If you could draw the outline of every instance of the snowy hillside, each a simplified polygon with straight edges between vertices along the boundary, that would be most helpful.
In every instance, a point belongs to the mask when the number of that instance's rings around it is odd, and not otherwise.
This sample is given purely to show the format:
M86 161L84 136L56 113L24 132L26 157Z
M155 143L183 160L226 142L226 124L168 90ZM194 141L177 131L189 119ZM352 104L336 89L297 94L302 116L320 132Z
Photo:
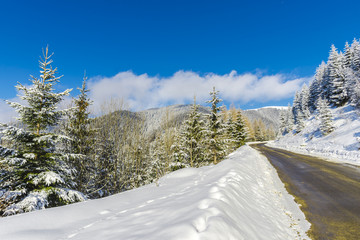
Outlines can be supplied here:
M144 120L146 127L147 133L151 133L158 130L164 122L165 118L174 124L178 124L186 119L188 115L191 111L192 105L182 105L178 104L160 108L154 108L142 111L138 113ZM210 113L210 109L203 106L199 106L199 112L207 114Z
M243 112L246 117L251 121L257 120L261 119L264 123L265 125L269 127L273 127L276 132L278 131L280 124L280 114L288 109L285 107L274 106L272 107L266 107L255 109L244 110Z
M225 160L217 165L194 169L190 168L177 171L165 176L159 180L158 185L150 185L102 199L13 216L0 219L0 239L5 240L25 239L29 240L74 239L94 239L98 240L117 239L189 239L237 239L308 239L305 233L309 226L298 206L286 191L275 171L267 160L253 149L248 146L244 146L232 154Z
M139 112L140 115L144 118L146 126L147 132L150 133L159 129L167 114L170 116L168 116L174 123L178 123L184 121L191 110L192 105L172 105L167 107L150 109ZM265 125L272 127L277 132L279 128L280 120L279 122L281 112L287 110L287 107L282 107L275 106L271 107L265 107L257 109L245 110L242 111L243 115L247 117L251 121L260 120L265 123ZM210 113L210 108L203 106L199 106L199 112L207 114Z
M343 107L332 109L334 131L325 136L322 135L320 129L320 121L317 117L313 116L305 122L305 128L299 133L295 135L291 133L288 134L276 141L269 143L271 146L283 148L298 152L327 157L339 161L343 161L354 164L360 165L360 142L356 139L360 137L360 114L359 110L354 108L349 105Z

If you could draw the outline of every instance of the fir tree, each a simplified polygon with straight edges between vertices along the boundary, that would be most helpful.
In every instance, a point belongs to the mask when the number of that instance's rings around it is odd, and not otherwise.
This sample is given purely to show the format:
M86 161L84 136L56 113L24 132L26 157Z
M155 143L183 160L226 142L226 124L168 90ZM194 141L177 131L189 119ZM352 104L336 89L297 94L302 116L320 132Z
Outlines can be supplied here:
M302 107L301 92L297 91L294 98L292 110L294 116L295 124L297 124L299 116L300 114L301 116L302 111Z
M194 98L194 103L191 111L188 117L183 126L181 135L180 140L180 147L182 155L191 167L202 165L201 164L204 160L203 145L202 147L204 136L204 123L198 110L198 106Z
M261 119L257 120L256 120L253 122L255 138L255 141L265 141L266 139L266 129L264 124Z
M352 59L351 66L354 71L360 71L360 43L355 38L351 46L352 52Z
M287 132L291 133L290 132L294 129L294 118L291 108L290 104L289 104L286 112L287 124Z
M90 177L94 170L94 163L91 158L94 141L94 131L91 127L88 109L91 104L91 101L86 94L90 91L86 87L86 76L84 76L82 88L78 88L80 94L77 98L73 100L75 106L67 113L68 117L65 122L63 129L64 135L69 136L69 141L66 142L66 151L73 154L68 164L73 167L77 172L76 182L78 191L84 192L88 189L86 185L90 182Z
M310 115L309 104L308 106L310 96L309 89L306 84L304 84L301 91L301 108L302 114L303 114L305 119L307 119Z
M49 128L56 125L64 114L66 110L57 110L57 105L71 90L67 90L60 93L55 93L53 88L60 78L55 76L57 69L51 67L52 60L47 47L43 53L43 59L39 60L40 66L40 78L32 77L31 81L32 85L28 87L19 83L16 88L24 94L20 98L28 103L24 105L14 102L8 102L20 115L19 120L26 126L28 130L21 129L14 127L6 126L2 133L4 137L3 140L7 141L13 149L2 153L3 158L2 163L8 170L3 181L0 182L1 195L0 200L5 205L1 210L5 215L9 215L18 213L30 211L86 200L83 194L72 189L75 184L71 181L73 170L63 161L70 156L57 151L55 144L65 138L62 136L49 132Z
M345 43L344 56L344 67L349 68L351 68L352 67L353 55L352 49L349 44L348 42Z
M346 85L345 81L346 81L344 69L344 58L342 54L337 52L337 50L334 45L332 45L328 62L329 74L329 80L330 94L327 99L328 99L330 103L334 106L341 106L347 102L349 98L346 91L345 86Z
M184 126L179 129L179 131L176 131L174 142L171 148L173 155L172 154L173 161L170 165L171 171L174 171L182 168L191 167L189 163L188 154L187 156L186 151L183 142L185 128Z
M223 130L221 124L220 113L219 115L220 108L218 105L222 100L218 98L219 91L216 91L214 86L213 90L210 94L211 99L206 102L211 104L211 112L209 115L207 130L208 145L209 153L210 158L212 159L214 164L217 164L220 159L223 155L223 149L222 147L223 145L221 137L222 131Z
M302 131L305 127L305 119L306 119L303 113L304 112L299 112L297 116L296 129L295 128L296 132L297 133L298 133Z
M309 95L308 104L310 112L313 113L316 109L316 105L317 99L321 96L325 79L327 70L327 65L324 63L326 62L322 62L316 70L315 78L314 79L311 83L309 87Z
M280 124L279 129L280 135L286 135L288 133L287 128L287 121L286 114L285 112L281 112L280 114L280 118L279 120Z
M223 146L226 148L227 152L230 152L236 149L235 142L234 133L235 135L235 122L234 120L235 116L234 115L236 110L234 108L227 111L226 110L223 114L226 120L227 119L224 125L225 134L223 134L224 139L226 142L226 146Z
M243 117L240 111L237 111L236 117L236 121L234 123L234 127L232 136L234 140L235 146L235 148L239 148L240 146L244 145L247 139L248 135L247 128L243 119Z
M319 112L320 124L320 129L324 136L330 133L334 130L334 127L332 125L332 115L328 104L327 101L321 98L318 100L317 107Z

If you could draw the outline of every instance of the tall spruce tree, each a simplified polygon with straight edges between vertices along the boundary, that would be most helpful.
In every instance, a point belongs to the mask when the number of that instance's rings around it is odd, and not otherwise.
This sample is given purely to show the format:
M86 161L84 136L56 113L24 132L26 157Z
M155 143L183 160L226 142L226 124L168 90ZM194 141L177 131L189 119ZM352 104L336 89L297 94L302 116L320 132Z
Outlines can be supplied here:
M352 52L352 59L351 66L354 71L360 71L360 43L355 38L351 46Z
M345 88L346 82L345 74L344 69L344 56L340 53L338 53L336 47L332 44L328 62L329 72L329 86L330 94L328 98L329 102L334 106L341 106L347 102L349 98L347 95L347 92Z
M334 130L334 128L332 124L332 115L328 104L326 100L321 98L320 98L317 103L317 108L319 112L320 124L320 129L324 136L330 133Z
M93 172L94 174L94 161L93 163L92 158L94 139L94 131L91 127L88 108L92 103L88 96L89 91L86 86L86 77L84 75L82 87L77 89L80 91L78 98L73 99L74 107L67 112L67 117L62 130L64 134L70 138L66 143L66 147L65 151L72 154L68 164L76 170L77 176L75 180L77 184L76 188L82 192L86 192L88 189L87 184L92 182L90 179Z
M317 99L321 96L326 74L327 70L327 65L324 63L326 62L322 62L316 70L315 76L309 87L309 95L308 104L310 112L313 113L316 109L316 105Z
M310 112L308 103L309 103L310 94L309 89L306 84L304 84L301 91L301 110L303 114L306 119L310 116Z
M50 128L56 125L64 114L66 110L58 110L57 107L62 100L64 96L69 95L70 89L60 93L54 93L54 85L59 81L60 77L55 76L57 68L53 69L51 66L52 60L47 47L43 52L43 58L40 59L40 78L31 76L31 80L32 85L28 87L19 83L16 87L23 95L19 97L27 103L25 105L15 102L8 102L8 104L16 110L20 116L18 120L26 126L26 130L10 126L4 126L2 133L11 150L3 151L1 155L3 159L1 163L8 170L0 183L0 199L2 206L0 211L5 215L9 215L57 206L85 200L85 196L81 193L72 189L76 185L72 181L74 171L63 161L70 156L57 151L56 143L61 141L65 137L50 132Z
M201 165L204 160L203 144L204 138L204 123L198 110L198 105L196 104L196 100L194 97L194 102L190 113L188 117L183 126L181 135L180 140L180 147L182 155L191 167L197 166L201 166Z
M238 148L245 144L246 140L247 140L248 134L247 128L243 119L243 117L240 110L238 110L236 116L236 120L234 123L234 129L233 134L232 134L235 145L235 148Z
M219 91L216 91L215 87L213 87L213 90L210 94L211 99L206 102L210 104L211 104L211 112L208 117L208 125L206 130L206 134L208 139L208 145L209 155L212 160L214 164L217 164L220 159L223 155L223 148L222 137L221 139L223 128L222 130L221 117L219 111L220 111L220 107L218 105L222 100L218 98Z

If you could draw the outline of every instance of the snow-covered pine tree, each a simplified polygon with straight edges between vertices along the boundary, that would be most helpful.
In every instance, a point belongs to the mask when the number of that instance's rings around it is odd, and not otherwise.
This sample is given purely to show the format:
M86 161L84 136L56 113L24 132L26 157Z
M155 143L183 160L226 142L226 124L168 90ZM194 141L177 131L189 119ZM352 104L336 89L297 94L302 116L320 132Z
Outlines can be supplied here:
M266 129L265 125L261 119L257 120L256 119L253 123L253 126L255 134L255 141L265 141L267 140L267 136Z
M317 108L319 112L320 124L320 129L324 136L330 133L334 130L334 128L332 124L332 115L328 104L326 100L321 98L319 98L317 104Z
M302 131L304 129L305 125L305 119L306 119L302 111L300 111L297 116L296 129L295 128L296 133L298 133Z
M352 96L352 99L351 100L353 105L357 107L360 107L360 81L357 81L355 84Z
M309 99L310 95L308 86L305 84L304 84L301 91L301 110L303 114L305 119L306 119L310 116L310 112L308 102L309 104Z
M298 115L300 115L302 111L302 105L301 96L301 92L299 91L297 91L294 98L293 103L292 110L294 117L295 123L299 122L298 121Z
M226 142L225 147L227 151L227 153L229 153L236 149L234 138L235 128L235 123L234 118L235 120L236 109L234 108L229 109L231 110L227 110L223 112L223 118L227 119L226 120L223 127L224 127L224 132L223 137Z
M168 162L168 158L172 157L173 159L174 155L175 154L171 154L171 156L166 156L166 151L165 146L166 146L165 142L165 138L164 134L159 134L155 137L157 138L152 142L150 152L150 161L149 166L147 170L147 175L149 179L151 179L155 181L164 175L168 172L169 172L169 165L172 164ZM171 150L175 150L173 146L172 146Z
M70 158L68 164L76 170L77 174L75 181L77 182L76 188L81 192L87 192L88 189L87 184L91 183L91 175L94 175L94 163L91 157L93 152L94 138L94 129L91 128L88 108L92 103L87 94L89 91L86 86L86 77L84 75L82 87L77 89L81 92L78 97L73 99L74 107L67 112L67 118L62 129L64 135L68 136L69 140L65 142L65 151L69 153L73 153Z
M346 103L349 99L345 86L346 85L346 81L344 69L344 57L342 53L338 53L336 47L332 44L328 62L329 75L330 93L329 98L329 102L334 106L341 106Z
M243 117L240 110L238 110L236 116L236 120L234 123L234 128L232 136L234 141L235 147L236 148L238 148L245 144L248 134L247 128L243 119Z
M209 157L211 158L214 164L217 164L218 162L224 154L223 153L223 146L222 139L221 135L223 130L221 124L221 117L219 113L220 109L218 105L222 100L218 98L219 91L216 91L215 87L213 87L213 90L210 94L211 99L206 102L211 104L211 112L208 116L208 120L207 124L206 133L208 144L207 143Z
M279 130L281 135L285 135L289 133L293 130L294 126L294 123L292 109L290 105L289 105L286 111L282 112L281 111L280 118L280 126Z
M194 97L194 102L190 113L187 119L184 123L180 137L180 147L182 155L191 167L201 166L205 158L203 150L204 146L202 145L204 140L204 123L198 110L198 105L196 104L196 100Z
M280 124L279 129L279 134L282 135L286 135L288 133L287 130L287 119L286 114L285 112L281 112L280 114L280 118L279 120Z
M352 49L347 41L345 44L344 55L343 53L344 59L344 67L346 68L350 68L352 67L353 55Z
M325 62L322 62L316 70L315 78L314 79L311 83L309 87L309 97L308 104L310 112L313 113L316 109L316 104L317 100L321 95L323 91L323 87L325 87L325 81L327 69L327 66Z
M351 44L352 55L353 59L352 57L351 68L355 71L360 71L360 42L355 39L354 38L352 45Z
M173 152L172 157L173 161L170 165L171 172L182 168L190 167L189 161L188 160L188 156L186 155L186 151L184 151L183 140L183 134L185 130L185 126L183 125L180 129L176 129L176 132L174 142L171 148L172 152Z
M286 112L287 124L287 132L291 133L289 132L293 131L294 127L294 118L290 104L289 104Z
M31 76L31 80L32 85L28 87L19 83L16 87L23 95L19 97L28 104L23 105L16 102L8 102L20 115L19 120L26 126L28 130L21 129L7 125L2 132L3 140L7 141L13 150L2 151L1 157L4 159L0 163L6 166L7 171L4 179L0 183L1 194L0 199L3 205L0 211L5 215L9 215L62 205L85 200L85 196L80 192L73 190L74 184L71 180L73 171L64 161L68 155L57 151L55 146L57 142L61 141L64 137L50 132L48 128L57 125L65 110L57 110L57 104L72 90L68 89L60 93L55 93L53 88L60 78L55 76L57 69L51 67L52 60L47 47L43 52L43 58L40 59L40 78Z

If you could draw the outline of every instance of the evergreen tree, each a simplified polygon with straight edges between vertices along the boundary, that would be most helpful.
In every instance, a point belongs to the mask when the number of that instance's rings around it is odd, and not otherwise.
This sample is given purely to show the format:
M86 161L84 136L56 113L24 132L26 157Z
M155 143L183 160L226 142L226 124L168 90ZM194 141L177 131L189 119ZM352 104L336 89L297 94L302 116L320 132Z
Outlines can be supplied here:
M167 156L166 149L165 138L164 134L161 134L157 135L155 140L152 144L150 156L150 163L147 171L148 175L148 178L156 180L163 176L164 175L170 170L169 167L171 167L170 163L168 160L169 156ZM171 154L171 157L174 157L174 154ZM174 150L175 150L173 146L172 148Z
M332 115L328 104L327 101L321 98L318 101L317 106L318 104L317 108L319 112L319 117L321 122L320 125L320 129L324 136L330 133L334 130L334 127L332 125Z
M305 120L306 119L310 116L309 104L308 106L310 96L309 89L306 84L304 84L301 91L301 111L304 116Z
M171 170L174 171L178 169L189 167L191 167L189 163L188 155L186 155L186 152L185 147L183 143L184 134L186 126L182 126L178 131L176 131L174 142L172 146L173 156L173 161L170 166Z
M294 127L294 119L293 114L291 108L291 107L289 104L286 112L287 124L287 132L289 132L293 131Z
M296 129L296 133L298 133L302 131L305 127L305 118L302 112L301 111L298 115L297 120L296 127L295 131Z
M292 110L295 122L295 124L297 124L299 116L300 114L301 116L302 111L302 107L301 92L297 91L294 98Z
M351 66L353 70L359 72L360 70L360 43L355 38L351 46L352 52L352 59Z
M221 122L221 118L219 113L220 109L218 105L222 100L218 98L219 91L216 91L214 86L212 92L210 92L211 99L206 102L211 104L211 113L209 114L208 125L206 130L206 134L208 139L208 145L209 155L211 159L212 159L214 164L217 164L220 159L223 155L223 145L221 137L223 129L222 130Z
M203 143L204 135L204 123L198 110L198 106L194 98L194 103L191 111L188 117L183 126L181 135L180 140L180 147L182 155L186 160L191 167L198 166L204 161Z
M314 79L311 83L309 87L309 98L308 103L309 109L311 113L315 111L316 109L316 104L317 100L321 95L326 84L325 81L327 69L327 65L323 61L316 70L315 78Z
M253 124L254 128L255 137L255 141L266 141L267 139L266 133L266 129L264 124L262 120L260 118L259 120L255 120Z
M328 99L330 103L334 106L341 106L347 102L349 98L346 91L345 87L346 83L344 68L344 58L342 54L337 52L337 50L334 45L332 45L328 62L329 74L330 94Z
M243 117L240 111L241 110L238 110L236 116L236 120L234 123L233 133L232 136L234 140L235 146L235 148L238 148L245 144L248 135L247 130L247 128L243 119Z
M223 137L225 142L226 140L226 143L224 147L228 153L229 153L236 149L237 147L236 148L234 133L235 135L235 120L234 122L236 112L235 108L231 108L229 111L226 111L222 114L226 121L223 127L224 127L224 132Z
M89 180L94 173L94 163L91 157L93 153L94 137L94 131L91 126L88 109L91 104L91 102L87 95L89 91L86 87L86 80L88 79L84 76L82 88L78 88L81 94L77 98L73 100L75 106L67 114L68 117L64 124L63 131L64 135L68 136L70 140L65 142L67 153L73 153L69 163L69 165L75 169L77 173L76 181L78 190L82 192L86 192L88 183L92 181Z
M279 127L280 133L281 135L285 135L293 130L294 126L294 122L293 117L291 106L289 105L287 110L282 112L281 111L280 118L280 129Z
M344 56L344 67L347 68L351 68L352 66L353 57L353 53L352 49L349 44L348 42L345 43Z
M280 135L286 135L288 133L287 128L287 119L286 114L285 112L281 112L280 115L279 123L280 121L279 131Z
M354 106L359 107L360 107L360 81L357 79L354 84L351 97L351 102Z
M7 125L2 132L5 140L13 150L2 151L3 164L7 170L5 177L0 183L1 194L0 201L4 204L1 210L4 215L9 215L41 209L85 200L85 196L81 193L72 189L75 184L71 181L73 170L63 161L70 156L57 151L56 147L56 143L61 141L64 137L50 132L49 128L56 125L64 114L66 110L57 110L57 105L71 90L67 90L60 93L55 93L53 88L60 78L55 76L57 69L51 67L52 60L47 47L43 53L44 58L39 61L40 65L40 78L32 77L31 81L32 85L28 87L19 83L16 87L23 95L19 97L28 103L25 105L15 102L8 102L20 115L19 120L26 126L28 130L21 129Z

